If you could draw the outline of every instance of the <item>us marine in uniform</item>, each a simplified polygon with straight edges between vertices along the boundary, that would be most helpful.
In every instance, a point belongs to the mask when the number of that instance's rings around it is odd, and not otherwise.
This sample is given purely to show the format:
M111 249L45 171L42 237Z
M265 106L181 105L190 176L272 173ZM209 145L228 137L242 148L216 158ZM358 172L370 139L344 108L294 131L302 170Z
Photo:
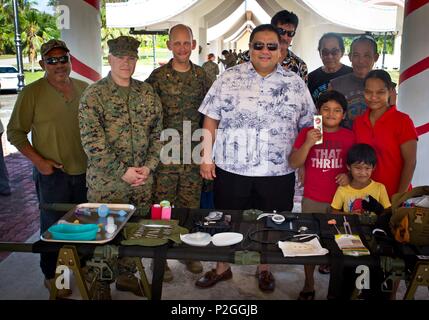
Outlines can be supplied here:
M137 53L140 42L131 37L122 36L108 41L109 51L108 59L112 71L104 78L88 87L82 96L79 112L80 131L83 147L88 157L87 179L88 197L89 202L106 203L120 203L133 204L137 209L135 214L143 216L147 214L152 201L153 174L159 162L159 154L161 149L160 136L162 128L162 107L158 96L150 85L132 78L138 57ZM123 272L117 277L117 288L139 293L136 279L133 274L135 266L120 259L119 265Z

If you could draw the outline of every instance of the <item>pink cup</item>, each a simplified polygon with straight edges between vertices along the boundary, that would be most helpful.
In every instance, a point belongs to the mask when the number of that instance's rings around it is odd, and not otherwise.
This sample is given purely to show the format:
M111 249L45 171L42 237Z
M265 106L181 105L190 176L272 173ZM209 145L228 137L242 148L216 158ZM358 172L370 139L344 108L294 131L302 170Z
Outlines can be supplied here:
M168 207L162 207L161 219L164 220L170 220L171 218L171 207L167 206Z

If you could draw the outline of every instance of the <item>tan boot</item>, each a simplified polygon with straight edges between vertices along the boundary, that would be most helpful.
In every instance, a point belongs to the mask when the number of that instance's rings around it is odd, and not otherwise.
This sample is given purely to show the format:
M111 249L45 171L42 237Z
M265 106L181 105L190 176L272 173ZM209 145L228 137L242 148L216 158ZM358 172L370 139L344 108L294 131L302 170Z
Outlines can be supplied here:
M186 269L190 272L196 274L198 274L202 272L203 271L203 267L200 261L194 261L186 260L188 261L180 260L179 261L179 262L186 265Z
M135 277L134 274L128 272L118 275L116 279L116 289L120 291L128 291L134 293L135 295L143 297L144 295L143 289L140 280Z
M72 290L70 289L58 289L57 292L56 298L59 299L63 299L72 295ZM51 279L46 279L45 277L44 282L44 286L50 291L53 285L55 285L55 278Z

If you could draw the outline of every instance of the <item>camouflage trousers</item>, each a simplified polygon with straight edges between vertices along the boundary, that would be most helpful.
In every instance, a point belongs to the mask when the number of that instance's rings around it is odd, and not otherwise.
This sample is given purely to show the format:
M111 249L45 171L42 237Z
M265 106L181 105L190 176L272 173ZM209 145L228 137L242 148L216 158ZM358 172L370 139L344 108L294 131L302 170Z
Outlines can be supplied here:
M154 178L150 177L143 186L138 187L134 188L130 187L128 190L120 190L108 191L96 190L88 188L88 192L87 197L89 202L102 203L116 203L131 204L136 207L136 211L133 216L139 216L144 217L148 215L152 204L153 183L153 179Z
M177 208L200 208L200 198L202 186L202 178L199 172L200 170L198 165L184 165L179 167L174 165L174 170L170 169L168 165L160 165L161 166L157 171L154 178L154 193L153 198L155 203L158 203L163 200L167 200Z

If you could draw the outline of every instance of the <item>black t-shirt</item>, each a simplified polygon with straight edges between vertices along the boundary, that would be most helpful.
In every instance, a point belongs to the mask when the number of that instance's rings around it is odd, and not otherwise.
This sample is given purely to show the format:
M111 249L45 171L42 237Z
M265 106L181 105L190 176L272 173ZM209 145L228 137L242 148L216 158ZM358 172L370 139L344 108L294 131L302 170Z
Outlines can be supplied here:
M315 104L320 94L327 91L330 80L338 77L352 72L353 70L350 66L343 65L337 72L333 73L327 73L323 71L322 66L308 74L308 87Z

